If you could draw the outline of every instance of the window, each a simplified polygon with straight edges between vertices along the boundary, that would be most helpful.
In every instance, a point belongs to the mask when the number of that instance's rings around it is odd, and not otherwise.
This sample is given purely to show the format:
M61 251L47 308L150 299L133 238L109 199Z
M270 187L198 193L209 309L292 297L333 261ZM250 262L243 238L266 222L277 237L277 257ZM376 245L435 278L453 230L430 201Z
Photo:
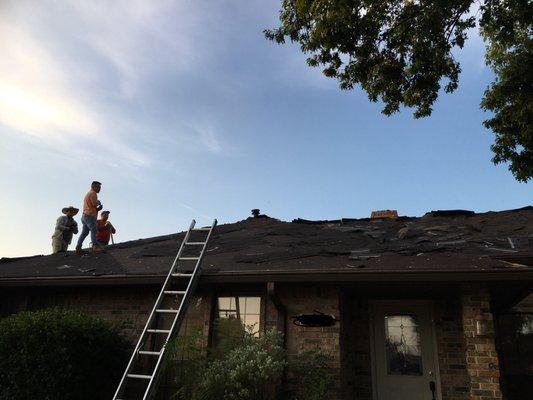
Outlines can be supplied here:
M498 335L500 352L501 352L500 358L506 373L510 373L516 375L533 375L533 314L523 313L509 313L507 314L502 314L498 316Z
M503 377L502 381L505 392L505 398L514 399L522 399L529 398L533 384L533 313L506 313L497 316L498 321L498 333L497 337L499 350L499 355Z
M423 371L422 368L421 345L420 340L419 325L416 317L409 315L390 315L385 317L385 332L386 342L387 370L390 375L422 375Z
M219 325L223 324L232 331L227 334L234 336L244 333L244 330L251 332L255 335L259 335L260 327L260 314L261 297L218 297L217 304L216 317Z

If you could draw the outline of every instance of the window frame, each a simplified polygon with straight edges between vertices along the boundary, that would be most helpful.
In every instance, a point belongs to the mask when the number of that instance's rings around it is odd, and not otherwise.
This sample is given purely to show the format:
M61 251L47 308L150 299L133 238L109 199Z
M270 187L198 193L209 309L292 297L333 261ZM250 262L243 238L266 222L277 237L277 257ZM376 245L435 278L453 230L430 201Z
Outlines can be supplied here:
M218 290L213 292L211 301L209 325L208 346L209 348L213 348L215 341L215 328L214 330L215 321L218 317L218 297L257 297L260 299L259 330L260 335L265 334L266 318L266 294L264 290Z

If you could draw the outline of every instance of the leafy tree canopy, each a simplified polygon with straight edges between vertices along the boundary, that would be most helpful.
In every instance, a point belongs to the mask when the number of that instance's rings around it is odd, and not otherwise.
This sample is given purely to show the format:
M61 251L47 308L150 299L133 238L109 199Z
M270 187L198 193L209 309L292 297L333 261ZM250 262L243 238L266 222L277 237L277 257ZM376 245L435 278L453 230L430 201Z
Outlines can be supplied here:
M384 105L383 114L390 115L398 111L401 106L413 108L415 118L429 116L441 88L450 93L458 87L460 65L452 54L453 48L463 48L469 30L477 25L487 44L486 62L495 72L495 79L485 92L481 107L493 115L483 124L494 132L496 139L492 147L494 163L509 162L509 168L517 179L525 182L533 177L533 136L531 122L533 111L532 32L533 6L530 0L486 0L482 3L476 0L282 0L279 28L264 31L268 39L281 43L288 39L299 44L303 52L309 54L307 61L310 66L321 67L325 75L338 80L341 89L348 90L359 84L367 93L371 101L382 101Z

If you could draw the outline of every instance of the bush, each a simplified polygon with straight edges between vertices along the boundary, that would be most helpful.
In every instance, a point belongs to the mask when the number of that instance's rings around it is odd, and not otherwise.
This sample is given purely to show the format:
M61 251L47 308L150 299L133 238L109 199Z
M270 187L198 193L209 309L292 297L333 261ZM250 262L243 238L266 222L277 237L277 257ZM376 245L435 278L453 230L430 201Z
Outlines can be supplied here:
M179 336L169 341L166 347L165 356L162 365L162 372L166 379L171 379L176 385L179 388L172 398L174 400L193 400L198 399L198 387L200 378L205 373L208 364L209 356L203 343L203 333L201 327L185 336Z
M270 331L260 337L253 335L254 327L243 327L237 329L233 319L220 319L215 326L218 336L217 346L208 350L203 345L203 334L201 329L188 336L176 338L168 343L167 347L165 367L171 372L179 389L172 398L180 400L265 400L273 397L286 367L289 367L290 377L296 384L283 398L294 400L325 400L334 382L329 366L332 357L323 353L318 349L306 351L287 364L286 359L286 351L282 346L282 335L276 331Z
M200 398L207 400L263 400L272 397L274 387L279 381L286 365L284 350L281 344L281 335L273 330L259 337L247 334L244 338L242 345L236 347L220 358L210 362L200 384Z
M227 318L220 318L215 320L214 325L214 347L210 351L211 357L216 358L221 358L223 357L232 350L243 345L244 341L253 337L253 327L244 325L239 319L231 317Z
M172 398L192 400L265 400L272 397L274 388L279 382L286 366L284 350L282 346L282 335L275 331L270 331L260 337L254 336L251 329L245 329L242 336L229 336L219 342L219 346L210 350L198 347L200 335L193 335L189 338L179 338L169 342L167 356L170 362L164 364L169 368L173 368L179 389ZM224 333L230 324L223 323L219 327ZM179 358L179 363L171 362ZM228 330L234 332L233 328Z
M291 397L294 400L321 400L325 399L333 383L331 374L328 368L328 364L333 358L321 352L317 349L307 351L298 356L298 358L291 363L290 367L291 371L298 383Z
M118 328L98 319L76 311L50 309L32 312L26 312L0 320L0 400L27 400L31 399L50 400L89 400L111 398L125 366L130 349L129 343L119 335Z

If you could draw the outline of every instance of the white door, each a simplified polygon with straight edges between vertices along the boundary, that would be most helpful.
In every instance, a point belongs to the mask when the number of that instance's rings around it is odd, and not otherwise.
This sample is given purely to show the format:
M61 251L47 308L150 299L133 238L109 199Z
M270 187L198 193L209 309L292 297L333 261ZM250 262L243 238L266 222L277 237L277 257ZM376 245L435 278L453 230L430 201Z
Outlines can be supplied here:
M374 362L376 377L375 382L376 386L375 391L378 400L440 400L435 357L436 353L434 342L430 305L424 302L402 302L377 302L373 304L374 350Z

